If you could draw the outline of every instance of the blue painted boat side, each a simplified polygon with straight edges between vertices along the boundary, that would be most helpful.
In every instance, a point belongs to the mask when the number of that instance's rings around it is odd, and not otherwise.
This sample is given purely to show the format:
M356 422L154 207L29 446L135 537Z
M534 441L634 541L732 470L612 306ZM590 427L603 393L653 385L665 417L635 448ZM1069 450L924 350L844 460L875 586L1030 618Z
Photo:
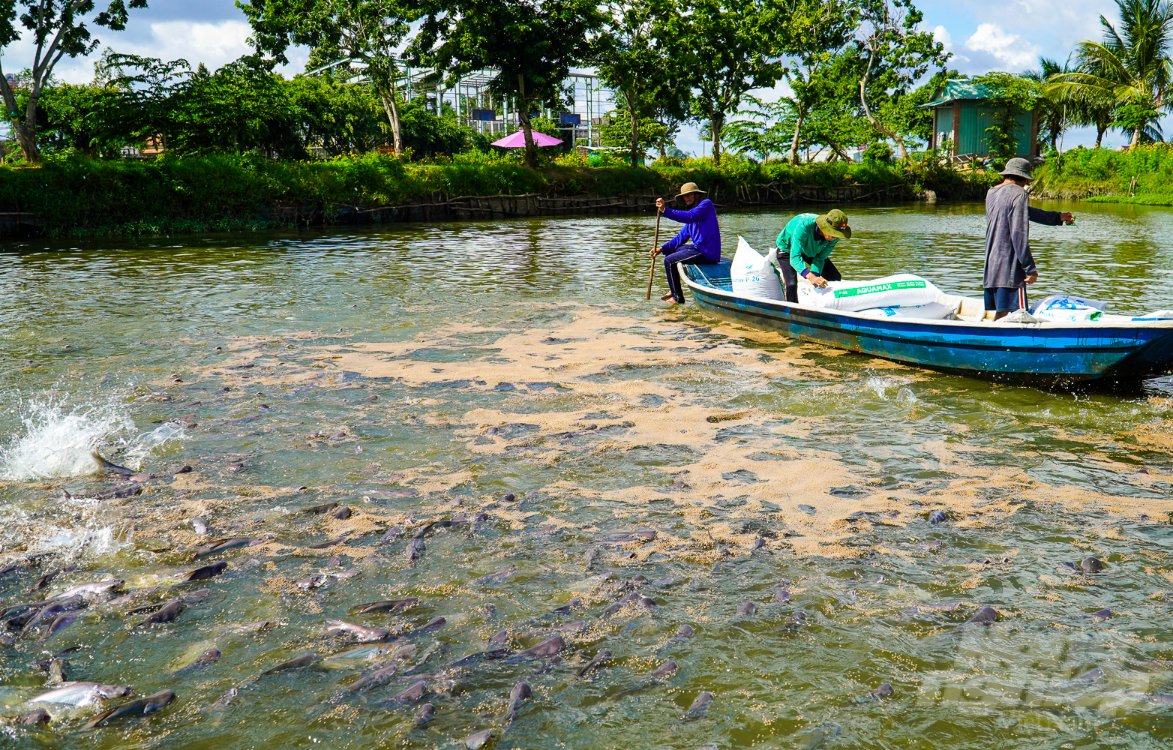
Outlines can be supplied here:
M922 367L984 375L1071 381L1106 379L1133 380L1167 372L1173 364L1173 328L1136 326L1041 326L1005 327L957 322L875 319L769 301L739 297L727 290L697 281L690 272L685 275L699 305L776 328L786 335Z

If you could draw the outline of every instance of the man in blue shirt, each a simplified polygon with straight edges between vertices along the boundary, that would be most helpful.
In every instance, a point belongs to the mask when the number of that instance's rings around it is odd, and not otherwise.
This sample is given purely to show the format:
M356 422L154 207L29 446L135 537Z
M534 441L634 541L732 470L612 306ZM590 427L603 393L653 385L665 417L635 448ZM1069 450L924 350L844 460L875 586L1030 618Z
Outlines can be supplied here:
M711 200L702 197L707 194L692 181L681 186L679 197L684 203L688 210L678 210L666 207L663 198L656 198L656 208L667 218L685 225L676 236L659 247L651 250L651 257L665 253L664 264L670 291L660 299L671 304L681 304L685 302L676 264L680 263L697 264L713 264L721 261L721 243L715 206Z

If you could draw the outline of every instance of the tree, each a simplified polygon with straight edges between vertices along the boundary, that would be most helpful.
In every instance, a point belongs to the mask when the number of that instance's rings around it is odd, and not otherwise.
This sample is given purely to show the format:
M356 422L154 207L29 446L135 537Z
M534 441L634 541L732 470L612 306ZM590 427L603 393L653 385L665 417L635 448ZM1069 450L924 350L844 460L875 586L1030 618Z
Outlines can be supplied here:
M380 99L369 83L348 83L335 81L329 76L298 75L286 83L286 87L294 105L301 114L299 129L306 149L331 157L345 154L371 151L388 142L388 126Z
M282 78L271 71L272 63L249 55L227 64L213 73L200 66L185 87L172 96L169 105L171 122L168 147L178 153L235 153L254 152L285 158L305 157L305 147L298 128L304 116L297 108Z
M85 55L95 50L99 42L92 38L90 26L103 26L113 30L124 30L130 9L147 8L147 0L111 0L103 3L104 9L95 12L96 0L0 0L0 52L22 37L21 27L30 32L35 51L27 79L28 97L22 116L15 92L0 63L0 90L10 123L27 161L34 163L40 160L37 138L38 108L41 95L59 61L65 56L74 57Z
M1040 133L1044 134L1045 141L1054 152L1058 149L1058 139L1070 122L1068 114L1069 104L1055 92L1044 85L1053 77L1072 72L1067 63L1061 64L1054 60L1042 56L1039 61L1040 67L1036 70L1028 71L1022 75L1027 79L1042 85L1040 97L1037 102Z
M1151 127L1169 106L1168 93L1173 76L1170 60L1170 44L1173 39L1173 5L1167 0L1115 0L1121 19L1119 29L1101 15L1099 19L1105 34L1101 42L1086 41L1079 43L1077 55L1081 71L1053 77L1052 89L1059 95L1086 102L1112 101L1118 115L1114 124L1132 133L1131 146L1138 145L1146 133L1157 134Z
M731 150L737 153L755 155L762 161L794 149L792 135L797 129L794 125L798 118L794 101L785 98L772 102L765 102L755 97L747 96L749 107L737 113L747 119L736 119L727 123L725 137Z
M621 147L630 150L634 139L637 146L636 167L650 148L657 147L664 148L671 139L667 127L663 123L649 117L641 119L633 125L630 115L630 109L624 106L622 94L616 92L616 104L622 108L608 113L600 129L602 145L608 147Z
M396 153L402 153L403 146L399 109L399 81L403 76L397 54L410 29L410 25L422 16L421 3L410 0L245 0L238 3L254 29L253 40L259 50L277 55L280 61L285 62L284 52L291 43L310 46L321 56L332 60L346 59L366 65L365 72L378 94L391 128Z
M603 24L596 0L429 0L430 4L412 48L412 57L446 74L451 83L470 72L483 69L492 71L488 88L496 97L513 97L526 143L526 165L536 167L537 153L532 134L531 114L544 105L561 105L565 99L563 86L572 65L588 61L593 47L593 35Z
M782 55L790 44L789 25L791 16L781 0L694 0L689 14L674 14L666 26L670 48L681 51L677 66L695 89L692 105L693 114L707 124L712 140L712 154L715 162L720 163L724 127L729 114L738 109L744 96L752 89L771 87L781 78L783 70ZM671 71L663 71L660 76L678 75Z
M950 56L930 32L918 29L924 15L915 7L913 0L856 0L859 16L859 30L856 43L862 57L863 68L858 80L859 99L865 117L880 134L895 143L901 159L908 159L906 144L900 132L880 116L872 105L878 99L893 99L904 95L932 68L942 69Z
M40 121L38 125L40 147L51 154L72 150L91 157L116 155L121 148L135 143L135 138L128 126L127 118L131 111L123 91L112 85L79 85L64 84L47 86L43 91L39 107Z
M794 33L804 41L791 63L782 72L793 93L790 99L794 114L789 155L789 162L797 165L799 147L803 129L810 114L823 107L831 107L840 112L843 99L829 99L826 94L835 88L833 79L828 77L829 67L842 60L844 47L852 40L856 24L856 14L850 11L849 0L836 0L822 4L812 12L794 16Z
M989 109L992 122L985 130L990 155L1002 163L1018 154L1018 140L1016 136L1017 116L1023 112L1033 112L1041 95L1041 84L1027 77L1003 72L994 72L972 79L987 90L989 96L984 103Z
M193 72L188 61L181 59L170 61L135 55L118 53L107 49L95 67L95 81L99 84L107 84L120 92L122 123L126 137L142 141L155 137L164 148L168 147L174 124L172 113L175 97L189 85Z
M670 46L665 43L666 24L674 12L670 6L638 0L615 0L604 5L605 24L597 53L597 69L602 80L617 92L617 104L621 104L629 130L624 144L629 147L631 167L637 166L645 144L653 142L653 132L645 129L645 123L655 120L657 113L684 119L690 94L688 82L684 77L671 74Z
M795 145L808 146L812 145L827 146L835 158L850 160L849 149L869 144L878 138L876 132L863 116L859 101L857 84L863 64L857 47L849 46L828 59L807 82L804 93L807 110L800 133L801 137ZM797 151L794 155L797 162Z

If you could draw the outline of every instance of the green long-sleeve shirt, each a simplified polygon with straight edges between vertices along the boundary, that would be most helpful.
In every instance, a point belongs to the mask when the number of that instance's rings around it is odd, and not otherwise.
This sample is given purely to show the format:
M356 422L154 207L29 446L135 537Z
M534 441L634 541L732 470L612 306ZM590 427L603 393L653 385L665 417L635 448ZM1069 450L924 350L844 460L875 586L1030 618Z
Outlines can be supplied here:
M819 215L812 213L804 213L796 216L789 220L780 233L775 243L779 251L779 256L787 256L792 267L801 275L809 264L812 273L821 275L825 263L834 249L838 239L822 240L815 238L816 219Z

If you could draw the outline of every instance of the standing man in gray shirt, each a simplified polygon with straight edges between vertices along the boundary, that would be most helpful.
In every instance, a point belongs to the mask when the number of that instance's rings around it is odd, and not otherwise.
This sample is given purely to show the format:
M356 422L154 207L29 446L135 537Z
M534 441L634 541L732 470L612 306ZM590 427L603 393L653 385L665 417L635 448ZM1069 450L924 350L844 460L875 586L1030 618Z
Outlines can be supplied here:
M1020 291L1037 281L1038 273L1029 245L1029 221L1055 225L1072 223L1074 219L1070 213L1048 212L1029 208L1026 187L1032 179L1030 162L1022 158L1013 158L1008 161L1002 172L1003 181L989 190L986 199L987 232L986 237L986 257L983 281L985 310L995 312L994 319L998 320L1019 308Z

